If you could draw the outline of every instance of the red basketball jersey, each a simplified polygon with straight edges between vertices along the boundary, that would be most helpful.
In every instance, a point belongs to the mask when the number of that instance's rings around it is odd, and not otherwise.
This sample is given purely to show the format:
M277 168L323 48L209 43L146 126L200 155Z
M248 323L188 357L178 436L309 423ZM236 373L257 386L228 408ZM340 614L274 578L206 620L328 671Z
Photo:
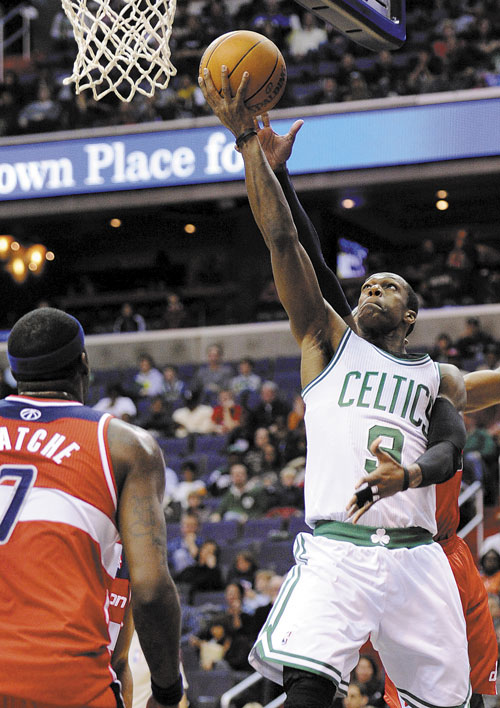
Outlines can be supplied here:
M85 705L104 692L114 678L110 665L108 620L109 590L117 569L121 547L116 526L117 493L107 443L107 428L111 417L75 402L20 396L10 396L0 402L0 632L0 694L66 707Z

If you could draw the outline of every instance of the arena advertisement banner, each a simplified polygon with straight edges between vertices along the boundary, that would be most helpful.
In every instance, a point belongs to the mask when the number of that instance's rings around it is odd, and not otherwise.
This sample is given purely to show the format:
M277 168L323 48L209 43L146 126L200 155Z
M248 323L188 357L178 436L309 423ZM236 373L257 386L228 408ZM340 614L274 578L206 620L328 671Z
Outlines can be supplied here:
M242 156L234 150L234 137L221 126L134 133L104 137L70 139L0 146L0 201L83 194L241 180L243 176ZM291 174L300 174L363 169L500 155L500 98L483 99L309 116L299 134L289 166ZM286 133L293 121L280 119L272 123L277 133Z

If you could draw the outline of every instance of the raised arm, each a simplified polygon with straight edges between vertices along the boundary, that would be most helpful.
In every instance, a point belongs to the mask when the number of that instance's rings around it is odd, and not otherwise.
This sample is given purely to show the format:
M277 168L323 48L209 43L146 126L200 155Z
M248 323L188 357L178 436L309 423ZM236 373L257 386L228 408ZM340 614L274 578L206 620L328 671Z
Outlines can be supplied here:
M272 129L268 113L262 115L262 128L256 118L254 122L263 151L280 184L291 211L292 216L297 229L299 240L310 258L316 274L323 297L355 332L357 328L350 307L337 277L325 261L322 251L319 237L314 225L301 203L297 195L286 164L292 152L296 136L303 124L302 120L295 121L286 135L279 135Z
M114 418L109 424L108 439L113 469L118 488L118 525L129 567L133 616L140 643L152 675L152 684L155 688L156 702L152 699L148 705L152 708L159 706L177 706L182 694L179 669L180 625L180 605L178 595L167 565L166 527L162 507L164 487L164 461L160 450L154 438L144 431Z
M243 102L249 77L245 74L234 98L230 91L227 68L222 68L222 98L216 90L207 70L200 80L200 85L209 104L224 125L237 137L245 134L245 138L237 141L245 163L245 177L248 196L253 215L270 252L275 282L280 299L289 316L292 331L299 344L304 345L304 340L314 338L317 346L324 346L327 341L329 347L335 349L346 327L342 319L326 307L310 260L299 241L290 210L281 188L266 159L255 131L253 118Z
M493 370L482 370L469 373L464 376L467 398L465 409L466 413L477 411L500 403L500 368Z

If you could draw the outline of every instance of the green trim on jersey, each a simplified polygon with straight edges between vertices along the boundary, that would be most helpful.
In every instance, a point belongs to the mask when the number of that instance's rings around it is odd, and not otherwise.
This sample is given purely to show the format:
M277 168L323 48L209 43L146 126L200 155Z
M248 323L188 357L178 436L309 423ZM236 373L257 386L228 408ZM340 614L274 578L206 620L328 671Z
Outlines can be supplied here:
M427 363L432 360L428 354L416 355L411 358L399 357L378 347L374 344L367 340L363 340L372 345L383 357L396 362L399 364L406 366L419 366Z
M396 528L380 528L369 526L359 526L354 524L335 521L321 521L316 523L313 536L323 536L330 539L352 543L357 546L376 547L381 547L389 549L410 548L433 543L433 537L429 531L420 527Z
M305 386L301 393L302 397L315 385L321 381L331 370L337 362L346 346L349 339L353 332L348 326L342 337L335 353L330 362L320 374Z
M411 708L438 708L433 704L429 703L420 699L409 692L403 689L397 688L400 695ZM464 702L460 704L455 706L450 706L446 708L469 708L470 704L470 699L472 695L471 686L469 682L469 687L467 696Z

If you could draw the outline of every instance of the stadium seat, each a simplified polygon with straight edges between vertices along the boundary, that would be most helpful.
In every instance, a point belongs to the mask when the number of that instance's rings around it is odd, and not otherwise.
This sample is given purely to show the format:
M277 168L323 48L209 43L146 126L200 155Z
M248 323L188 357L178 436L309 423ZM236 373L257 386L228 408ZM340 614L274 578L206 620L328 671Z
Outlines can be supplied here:
M248 519L242 527L242 540L259 540L261 541L266 540L270 533L281 531L283 526L283 519L279 517L275 517L271 518Z
M224 595L224 590L218 591L199 591L194 593L191 605L197 607L208 605L219 607L223 609L225 604Z
M219 708L221 696L227 691L242 680L247 674L240 672L235 672L228 669L215 669L208 671L198 669L196 670L186 671L189 687L187 691L188 699L198 708Z
M210 539L219 544L224 544L233 542L239 536L239 525L237 521L232 520L230 521L208 522L204 522L201 527L200 534L203 539Z
M287 573L294 563L293 550L293 542L289 540L285 541L265 541L261 546L257 558L257 563L260 568L269 568L281 575Z

